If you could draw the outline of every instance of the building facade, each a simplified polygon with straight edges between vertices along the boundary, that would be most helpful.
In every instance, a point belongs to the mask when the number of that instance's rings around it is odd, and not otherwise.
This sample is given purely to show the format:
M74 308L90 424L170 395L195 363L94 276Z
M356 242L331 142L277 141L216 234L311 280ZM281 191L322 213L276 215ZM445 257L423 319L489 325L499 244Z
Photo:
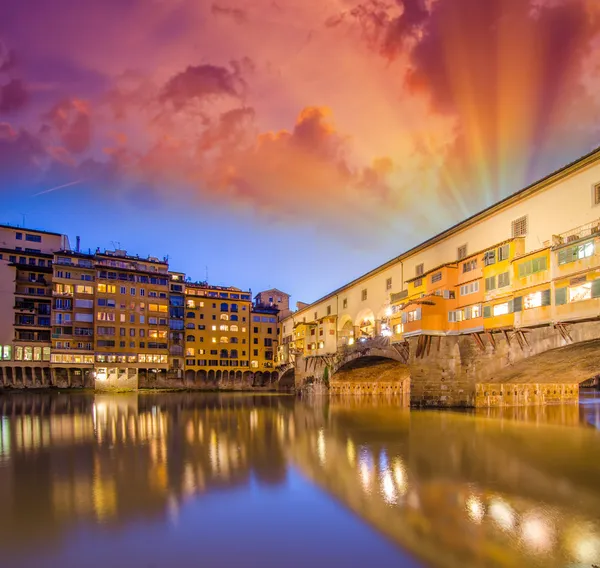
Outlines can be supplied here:
M416 335L445 335L496 332L593 319L600 315L600 149L584 157L406 252L312 304L302 307L281 321L281 342L278 355L279 365L286 365L299 355L306 357L329 354L346 345L369 338L389 337L391 342L398 343Z

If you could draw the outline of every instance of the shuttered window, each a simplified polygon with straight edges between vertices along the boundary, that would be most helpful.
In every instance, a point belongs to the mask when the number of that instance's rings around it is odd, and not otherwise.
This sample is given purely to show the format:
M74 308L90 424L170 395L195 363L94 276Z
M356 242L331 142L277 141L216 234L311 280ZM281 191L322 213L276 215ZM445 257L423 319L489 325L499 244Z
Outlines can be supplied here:
M494 290L496 287L496 276L492 276L485 279L485 290L488 291Z
M528 216L526 215L513 221L512 222L512 237L518 237L527 235L528 229Z
M509 272L504 272L506 273L499 274L498 277L498 288L500 288L505 287L510 285L510 277Z
M484 318L488 318L491 317L491 306L484 306L483 311L483 316Z
M551 291L552 290L548 289L542 291L542 306L547 306L551 305Z
M518 312L522 311L523 298L520 296L513 298L513 310L514 312Z
M564 288L559 288L555 290L555 305L563 305L567 303L567 287L562 287Z

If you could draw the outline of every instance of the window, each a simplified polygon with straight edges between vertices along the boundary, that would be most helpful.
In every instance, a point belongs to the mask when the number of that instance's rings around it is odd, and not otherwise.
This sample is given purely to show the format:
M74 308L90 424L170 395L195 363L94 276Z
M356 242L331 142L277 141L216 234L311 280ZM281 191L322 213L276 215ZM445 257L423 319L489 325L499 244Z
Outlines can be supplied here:
M460 295L463 296L471 294L479 291L479 281L475 281L461 286L460 289Z
M75 321L82 322L92 322L93 320L93 315L92 313L88 314L82 313L75 313Z
M464 259L467 255L467 246L466 244L459 247L458 246L457 253L457 257L459 261Z
M479 304L471 307L471 316L472 318L476 318L481 317L482 314L481 305Z
M485 279L485 292L490 291L496 289L496 276L492 276Z
M229 311L228 308L228 304L226 303L221 303L220 306L220 311L225 312Z
M478 260L474 259L463 263L462 267L463 269L463 273L464 273L468 272L477 268L477 261Z
M421 263L415 266L415 276L417 276L418 277L423 275L424 273L424 265L425 264Z
M362 301L366 301L367 299L367 289L363 289L361 293L361 297Z
M509 258L510 252L510 248L509 243L498 248L498 261L502 261L510 259Z
M582 259L590 257L594 254L594 245L593 240L589 242L565 248L558 252L558 264L561 265L576 261Z
M26 234L26 241L35 242L41 242L42 239L40 235Z
M342 302L343 307L345 310L348 306L348 302L346 298L344 298Z
M387 278L386 281L386 290L391 290L392 288L392 278Z
M463 310L455 310L453 311L449 311L448 314L448 321L451 322L460 322L464 319L463 315Z
M493 306L493 314L494 316L498 316L505 315L509 313L509 305L507 301L506 303L498 304Z
M423 282L423 279L421 278L419 278L414 280L413 285L416 288L422 286Z
M22 240L23 237L21 232L17 232L16 235L16 239L18 240Z
M518 274L519 278L523 278L535 273L546 270L547 268L547 261L546 257L538 257L519 264L518 267Z
M442 277L442 275L441 270L440 272L434 273L431 277L431 282L433 283L441 281Z
M221 337L220 338L220 343L229 343L229 339L227 337L223 336Z
M502 288L510 285L510 277L509 272L504 272L506 273L499 274L498 277L498 288Z
M329 305L328 304L327 309L326 311L328 316L331 315L331 305Z
M600 203L600 183L593 185L592 192L593 205L599 205Z
M80 285L76 285L75 290L77 294L90 294L90 295L94 293L93 287L91 286Z
M229 329L228 325L224 324L223 324L221 325L220 326L220 331L228 331Z
M494 264L496 261L496 249L488 251L484 254L484 266L488 266Z
M526 215L512 221L512 237L519 237L527 235L528 229L528 216Z
M528 309L540 307L542 306L542 291L536 291L538 292L531 293L523 297L523 303L524 309Z
M568 296L569 302L573 302L591 299L592 297L592 284L593 283L589 282L578 286L568 288Z

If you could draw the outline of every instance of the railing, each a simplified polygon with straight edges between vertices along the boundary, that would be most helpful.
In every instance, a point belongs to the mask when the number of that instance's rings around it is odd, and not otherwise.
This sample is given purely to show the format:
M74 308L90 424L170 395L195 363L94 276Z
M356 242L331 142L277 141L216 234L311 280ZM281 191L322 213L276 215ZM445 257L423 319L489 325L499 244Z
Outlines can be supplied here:
M600 237L600 219L597 220L558 235L553 235L552 242L553 249L568 243L577 241L588 237L595 236Z

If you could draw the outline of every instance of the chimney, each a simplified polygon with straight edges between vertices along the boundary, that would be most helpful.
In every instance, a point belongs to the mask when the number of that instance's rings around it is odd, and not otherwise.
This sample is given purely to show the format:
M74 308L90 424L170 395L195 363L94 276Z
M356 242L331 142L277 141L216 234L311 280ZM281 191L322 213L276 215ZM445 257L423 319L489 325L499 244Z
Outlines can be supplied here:
M79 253L80 251L80 236L76 236L76 252Z

